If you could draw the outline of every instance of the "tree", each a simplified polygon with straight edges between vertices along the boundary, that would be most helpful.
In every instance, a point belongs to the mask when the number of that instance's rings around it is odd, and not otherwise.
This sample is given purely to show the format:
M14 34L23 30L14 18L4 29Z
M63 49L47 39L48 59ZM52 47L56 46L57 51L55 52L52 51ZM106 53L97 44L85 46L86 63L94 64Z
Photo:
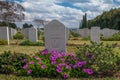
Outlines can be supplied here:
M7 22L8 23L10 22L21 21L23 20L25 15L24 14L23 12L25 11L24 7L17 3L13 2L11 1L13 0L9 1L0 1L0 20L3 21ZM8 25L9 25L10 24L8 24Z
M82 20L79 28L83 29L84 28L88 28L87 23L87 15L86 12L84 16L83 14L83 19Z
M24 23L23 26L23 28L30 28L34 26L31 24Z

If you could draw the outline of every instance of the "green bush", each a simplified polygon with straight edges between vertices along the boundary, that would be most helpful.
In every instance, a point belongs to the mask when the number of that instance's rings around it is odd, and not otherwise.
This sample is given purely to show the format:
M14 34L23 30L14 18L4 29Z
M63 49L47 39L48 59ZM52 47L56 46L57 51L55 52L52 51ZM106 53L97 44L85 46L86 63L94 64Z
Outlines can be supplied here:
M70 32L73 37L77 37L81 36L77 33L70 31L72 32Z
M0 40L0 45L7 45L8 43L8 41L4 40Z
M13 39L24 39L24 37L22 33L21 32L17 32L14 36L13 34Z
M101 35L101 40L106 41L120 41L120 32L118 33L117 33L107 38L105 38L102 36Z
M26 40L22 42L18 45L29 46L44 46L44 43L38 42L32 42L28 40Z
M90 40L90 37L86 37L82 38L83 41L87 41Z
M26 59L30 57L29 56L21 53L12 53L9 51L5 52L4 53L0 55L0 73L5 73L6 74L13 73L17 73L17 71L21 70L23 65L26 63L22 61L24 60L22 59Z
M115 53L113 49L113 48L115 48L110 45L103 45L103 43L98 44L93 42L92 43L91 45L86 45L85 43L85 45L81 47L77 47L78 49L78 51L76 53L79 60L86 60L88 64L86 65L92 68L94 70L95 74L98 74L105 75L103 74L108 75L113 75L115 71L116 72L118 69L118 65L120 65L120 64L117 64L119 58Z

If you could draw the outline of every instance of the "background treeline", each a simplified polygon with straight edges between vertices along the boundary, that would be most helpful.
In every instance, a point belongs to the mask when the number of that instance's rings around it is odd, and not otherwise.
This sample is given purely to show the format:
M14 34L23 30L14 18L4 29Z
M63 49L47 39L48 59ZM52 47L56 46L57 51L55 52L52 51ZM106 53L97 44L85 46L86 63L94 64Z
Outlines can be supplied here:
M113 29L120 30L120 8L114 8L116 9L112 9L109 11L104 11L100 16L99 14L96 18L89 20L86 19L86 17L83 17L83 20L81 21L80 28L87 28L85 27L91 28L93 26L99 26L102 28L100 29L107 28ZM86 15L87 14L83 15L86 16ZM85 23L86 20L88 21L86 22ZM84 26L85 25L87 26Z

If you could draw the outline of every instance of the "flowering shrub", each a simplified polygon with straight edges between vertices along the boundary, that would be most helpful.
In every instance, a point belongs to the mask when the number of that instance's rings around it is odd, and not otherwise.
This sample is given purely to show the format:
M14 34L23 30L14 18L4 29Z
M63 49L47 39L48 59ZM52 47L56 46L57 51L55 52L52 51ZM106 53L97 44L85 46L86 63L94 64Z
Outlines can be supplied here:
M72 77L76 77L77 74L77 77L81 77L81 76L85 75L87 76L92 74L93 73L91 69L88 69L90 68L86 66L85 68L86 63L87 65L86 61L79 61L74 54L68 54L64 52L58 53L60 52L54 51L53 51L49 53L47 49L43 50L42 52L38 53L30 59L28 60L24 59L23 61L27 63L23 66L23 70L22 74L30 75L36 77L47 77L62 78L60 77L67 79L65 78Z
M102 76L102 75L104 76L106 75L107 77L107 75L111 76L116 72L119 70L118 67L119 63L117 65L117 62L119 62L119 57L116 55L114 51L112 46L110 45L103 45L102 43L98 44L93 42L92 43L91 45L87 45L85 44L84 46L80 47L78 47L78 51L76 53L79 60L86 60L87 64L86 66L89 66L94 72L94 73L98 75L98 74ZM85 70L83 71L85 72L89 69ZM90 72L91 74L91 71Z

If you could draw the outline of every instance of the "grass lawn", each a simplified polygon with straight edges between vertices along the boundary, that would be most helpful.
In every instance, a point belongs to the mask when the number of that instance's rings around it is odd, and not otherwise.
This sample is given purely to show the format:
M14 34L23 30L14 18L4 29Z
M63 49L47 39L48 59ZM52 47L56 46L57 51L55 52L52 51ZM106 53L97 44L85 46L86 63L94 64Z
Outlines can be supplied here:
M26 46L12 45L0 45L0 53L3 53L5 51L9 51L9 50L13 52L16 52L28 54L33 54L44 49L46 47L42 46ZM71 39L73 40L68 40L68 42L66 43L71 44L76 44L77 45L78 44L83 45L84 43L89 44L90 44L90 41L82 41L82 40L78 38L78 40L75 40ZM77 49L76 50L76 46L67 46L67 52L70 53L75 53ZM117 45L120 45L120 41L101 41L105 44L113 44L117 43ZM15 44L16 42L19 43L23 40L11 40L10 42L11 44ZM114 50L120 54L120 47L116 47L118 48L114 48L116 49ZM42 42L42 40L39 41Z
M0 80L63 80L61 79L56 79L42 78L33 78L29 76L29 77L18 76L10 75L0 75ZM120 80L120 78L117 78L112 77L108 78L78 78L80 79L76 78L70 78L66 80Z

